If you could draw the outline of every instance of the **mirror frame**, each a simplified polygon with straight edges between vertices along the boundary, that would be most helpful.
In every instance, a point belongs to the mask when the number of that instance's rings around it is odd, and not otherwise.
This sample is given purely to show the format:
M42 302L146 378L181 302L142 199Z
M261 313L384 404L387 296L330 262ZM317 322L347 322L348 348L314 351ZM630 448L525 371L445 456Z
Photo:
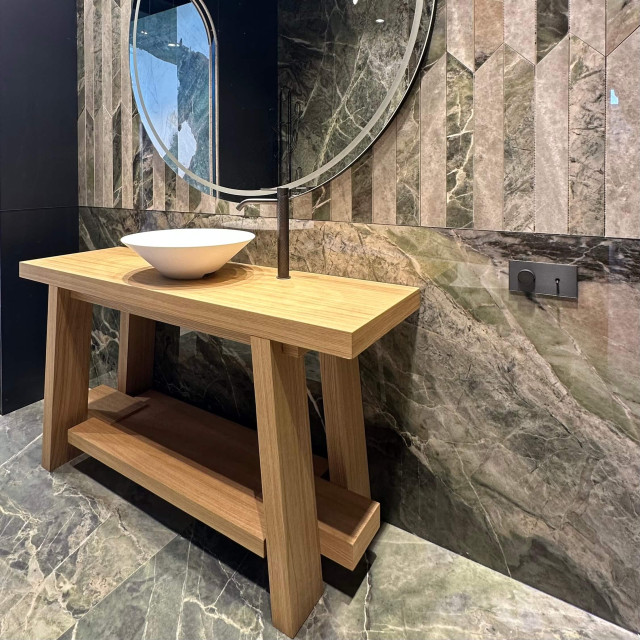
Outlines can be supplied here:
M398 72L384 99L369 121L352 141L339 153L323 165L308 175L280 186L298 191L308 183L321 177L346 158L362 143L387 110L397 93L409 67L414 51L419 33L426 0L417 0L409 40ZM246 197L265 196L275 194L277 187L251 190L228 188L203 179L181 164L177 158L171 153L157 133L150 118L140 90L140 82L137 61L137 37L139 13L142 0L135 0L135 6L132 27L132 36L130 40L132 49L130 71L133 71L132 83L134 96L139 110L143 117L143 126L150 128L154 138L158 143L171 163L171 168L179 170L196 182L215 193ZM339 171L326 178L323 182L307 187L305 192L315 189L332 180L350 167L371 148L393 120L412 88L420 72L425 54L429 47L436 15L437 0L433 0L432 9L424 45L417 59L416 67L407 85L406 89L397 107L390 113L387 121L378 134L374 136L364 150ZM206 16L210 17L205 7L197 0L190 0L201 14L206 25Z

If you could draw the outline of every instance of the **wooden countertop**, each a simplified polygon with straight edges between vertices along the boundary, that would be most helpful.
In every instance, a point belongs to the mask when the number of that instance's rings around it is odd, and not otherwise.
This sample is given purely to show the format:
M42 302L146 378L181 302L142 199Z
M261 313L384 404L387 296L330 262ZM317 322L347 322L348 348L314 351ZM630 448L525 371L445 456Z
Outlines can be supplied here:
M20 262L20 277L70 290L79 299L176 325L245 342L252 336L268 339L345 358L353 358L419 308L420 292L418 288L293 271L290 280L278 280L274 268L234 263L229 263L215 274L202 280L182 281L165 278L132 250L123 247L100 250Z

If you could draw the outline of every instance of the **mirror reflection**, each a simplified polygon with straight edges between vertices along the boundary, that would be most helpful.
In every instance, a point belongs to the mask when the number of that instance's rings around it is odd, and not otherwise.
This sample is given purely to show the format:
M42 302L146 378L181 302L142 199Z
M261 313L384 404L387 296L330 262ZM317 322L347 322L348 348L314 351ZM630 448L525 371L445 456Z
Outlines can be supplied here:
M384 128L406 92L419 63L428 36L432 3L416 0L277 0L228 2L224 0L136 0L132 13L131 70L136 104L143 123L156 149L172 169L203 192L251 196L261 189L303 184L308 188L328 180L355 160Z

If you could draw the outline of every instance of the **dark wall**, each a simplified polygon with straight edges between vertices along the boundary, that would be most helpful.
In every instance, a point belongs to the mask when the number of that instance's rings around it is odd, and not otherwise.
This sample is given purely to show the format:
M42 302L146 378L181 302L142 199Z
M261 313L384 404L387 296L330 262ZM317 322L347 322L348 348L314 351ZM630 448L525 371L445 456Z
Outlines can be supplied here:
M258 2L254 0L238 0L231 2L220 0L206 0L206 4L212 16L218 36L220 184L233 188L253 189L263 187L271 187L277 184L277 133L278 113L277 0Z
M47 290L45 286L18 279L18 264L21 260L78 251L77 203L77 81L76 8L74 0L26 0L21 2L1 2L0 8L0 160L0 413L6 413L42 397L46 327Z

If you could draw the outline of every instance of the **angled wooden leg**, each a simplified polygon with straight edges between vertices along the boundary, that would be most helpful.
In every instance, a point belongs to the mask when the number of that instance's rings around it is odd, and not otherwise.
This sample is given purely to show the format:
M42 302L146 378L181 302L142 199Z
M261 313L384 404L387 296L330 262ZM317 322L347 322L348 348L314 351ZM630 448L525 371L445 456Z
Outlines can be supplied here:
M330 479L334 483L366 497L370 497L370 487L361 388L358 359L349 360L321 353L320 358L324 409Z
M257 413L259 445L266 532L266 539L273 625L290 637L294 637L323 593L316 506L304 364L303 358L287 355L282 344L259 338L251 338Z
M117 385L120 392L130 395L136 395L144 392L152 388L153 376L155 334L155 321L125 312L121 312L120 317L119 352Z
M90 346L92 322L92 304L72 299L69 291L50 285L49 294L45 380L42 463L45 469L52 471L81 453L68 443L67 436L68 429L84 421L87 415L90 360Z

